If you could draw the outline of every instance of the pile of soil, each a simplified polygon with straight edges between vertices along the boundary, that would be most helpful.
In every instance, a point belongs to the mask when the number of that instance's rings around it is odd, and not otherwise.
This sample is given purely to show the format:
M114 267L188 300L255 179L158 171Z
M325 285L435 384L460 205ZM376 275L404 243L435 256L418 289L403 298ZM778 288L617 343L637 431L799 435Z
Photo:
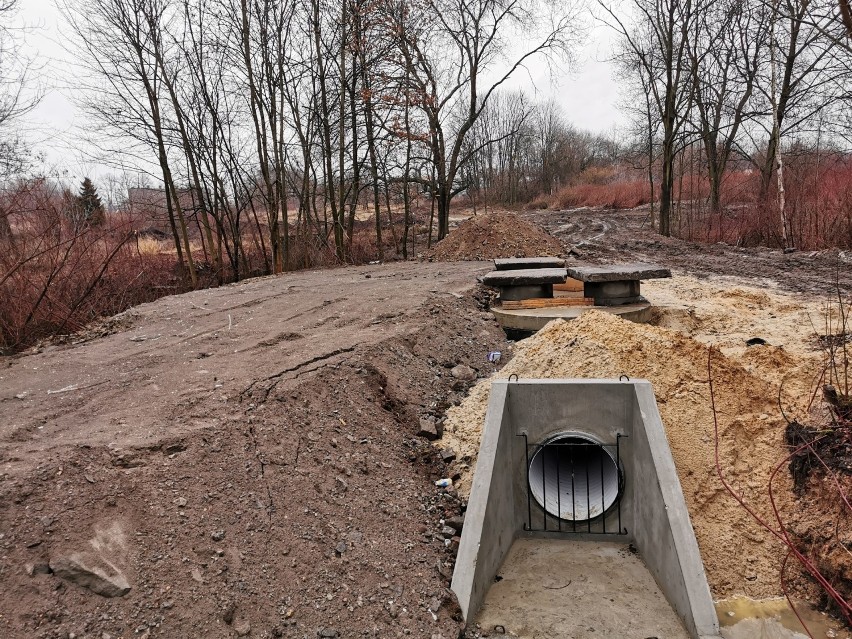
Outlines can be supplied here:
M461 401L473 379L460 380L449 372L462 365L483 376L494 371L484 354L506 348L503 333L470 293L478 270L472 265L405 264L302 273L166 298L135 309L130 330L67 346L45 346L29 354L0 361L0 632L1 638L205 637L416 637L456 639L462 620L449 586L458 541L446 532L445 520L461 515L464 505L454 489L434 486L448 471L432 444L417 435L422 420L439 422L447 406ZM98 593L81 584L80 564L102 571L110 583Z
M740 594L757 598L776 595L780 593L779 572L784 549L743 510L724 488L715 472L714 431L707 372L708 348L695 340L673 330L628 322L603 312L589 311L573 322L556 321L516 346L514 359L495 375L503 379L514 373L523 378L585 377L590 378L617 378L623 374L652 382L713 594L718 598ZM777 385L749 371L738 362L716 351L713 357L712 372L719 429L719 459L725 478L753 508L769 521L774 522L767 491L769 476L786 455L783 420L776 409ZM445 439L474 465L490 387L488 380L475 386L463 404L448 411ZM774 495L784 517L790 516L794 500L789 475L782 471L773 482ZM459 490L468 492L473 473L465 473Z
M453 261L488 260L497 258L518 257L557 256L563 252L560 241L535 224L531 223L512 213L498 211L474 216L463 222L445 238L434 246L428 257L433 261Z

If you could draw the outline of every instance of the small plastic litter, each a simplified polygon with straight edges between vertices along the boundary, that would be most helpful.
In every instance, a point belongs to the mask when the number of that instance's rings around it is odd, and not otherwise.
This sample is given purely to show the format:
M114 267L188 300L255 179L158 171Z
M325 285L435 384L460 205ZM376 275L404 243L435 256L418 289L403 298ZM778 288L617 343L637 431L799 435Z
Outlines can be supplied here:
M493 351L488 353L487 358L488 362L493 363L499 363L502 355L501 351Z
M451 478L445 478L435 481L435 485L438 487L449 487L453 485L453 482Z

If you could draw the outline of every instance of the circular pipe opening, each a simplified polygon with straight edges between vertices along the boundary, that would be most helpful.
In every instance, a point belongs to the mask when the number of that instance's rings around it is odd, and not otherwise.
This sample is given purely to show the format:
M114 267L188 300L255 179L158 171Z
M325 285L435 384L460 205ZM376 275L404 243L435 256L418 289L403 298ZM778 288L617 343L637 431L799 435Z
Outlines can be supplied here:
M613 453L596 441L586 436L575 434L562 434L554 437L540 446L530 461L528 475L531 494L538 504L549 514L564 520L585 522L605 514L619 499L621 487L621 475Z

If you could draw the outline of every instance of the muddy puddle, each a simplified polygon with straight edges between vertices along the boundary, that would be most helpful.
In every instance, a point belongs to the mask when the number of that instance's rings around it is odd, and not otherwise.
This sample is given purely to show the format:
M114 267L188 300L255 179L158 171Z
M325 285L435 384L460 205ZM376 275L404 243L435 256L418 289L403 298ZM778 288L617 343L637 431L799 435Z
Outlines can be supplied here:
M808 639L809 635L786 600L782 598L756 600L745 598L732 598L716 602L716 609L720 622L722 638L727 639ZM814 639L852 639L852 633L844 629L842 624L814 609L806 602L795 602L796 610Z

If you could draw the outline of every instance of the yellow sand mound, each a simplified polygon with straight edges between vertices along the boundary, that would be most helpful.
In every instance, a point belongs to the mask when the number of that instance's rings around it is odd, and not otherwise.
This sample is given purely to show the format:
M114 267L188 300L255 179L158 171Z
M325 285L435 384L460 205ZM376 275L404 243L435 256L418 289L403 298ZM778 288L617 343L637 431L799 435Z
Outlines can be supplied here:
M515 357L497 374L501 379L515 373L523 378L616 378L623 374L652 382L713 592L717 598L740 594L756 598L779 594L779 566L784 554L782 546L758 526L723 488L715 470L713 418L708 384L707 347L695 339L670 329L632 323L603 312L589 311L573 322L556 321L517 345ZM765 378L757 368L715 352L712 369L719 425L721 466L729 483L761 514L773 520L766 487L771 473L787 454L783 436L785 425L777 408L778 384ZM463 405L449 409L443 444L453 447L461 457L467 455L474 466L490 387L489 379L474 387ZM778 503L786 511L792 501L789 476L786 471L779 472L774 485ZM472 476L469 472L462 480L460 491L468 493Z

